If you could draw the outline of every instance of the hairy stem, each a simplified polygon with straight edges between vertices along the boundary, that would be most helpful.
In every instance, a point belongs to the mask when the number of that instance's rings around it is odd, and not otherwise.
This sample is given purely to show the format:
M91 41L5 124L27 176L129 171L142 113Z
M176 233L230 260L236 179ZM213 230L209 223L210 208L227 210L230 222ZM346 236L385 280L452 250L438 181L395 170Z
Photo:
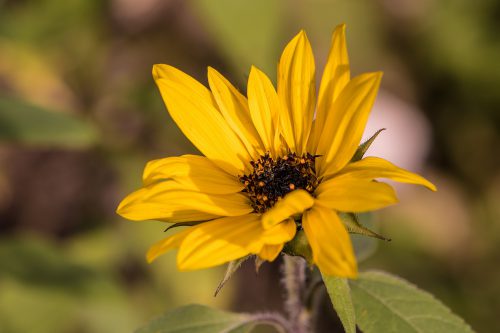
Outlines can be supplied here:
M282 272L283 274L282 283L286 291L286 298L284 306L290 323L291 333L310 333L310 313L305 304L304 293L306 286L306 278L305 273L306 267L306 263L304 259L300 257L294 257L286 255L285 254Z

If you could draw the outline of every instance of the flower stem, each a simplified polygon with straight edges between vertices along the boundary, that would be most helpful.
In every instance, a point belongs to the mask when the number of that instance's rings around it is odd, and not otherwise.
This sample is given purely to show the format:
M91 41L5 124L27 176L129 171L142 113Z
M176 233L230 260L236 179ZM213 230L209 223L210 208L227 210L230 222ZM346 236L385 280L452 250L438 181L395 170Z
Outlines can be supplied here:
M304 259L300 257L294 257L285 255L282 271L282 283L286 291L286 298L284 306L290 323L291 333L310 333L310 313L305 304L304 293L306 285L306 263Z

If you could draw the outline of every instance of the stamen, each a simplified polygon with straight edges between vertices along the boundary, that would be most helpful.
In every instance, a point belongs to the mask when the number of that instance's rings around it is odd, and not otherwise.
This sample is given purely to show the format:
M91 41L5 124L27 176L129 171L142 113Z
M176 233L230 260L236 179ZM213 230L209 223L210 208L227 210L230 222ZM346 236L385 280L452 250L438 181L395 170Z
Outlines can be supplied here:
M241 182L245 187L243 191L248 194L255 212L262 213L272 207L276 202L280 200L288 193L297 189L303 189L312 194L320 182L316 176L315 165L315 159L317 156L306 153L298 157L296 153L290 153L275 160L267 153L256 160L250 162L254 170L250 173L239 177Z

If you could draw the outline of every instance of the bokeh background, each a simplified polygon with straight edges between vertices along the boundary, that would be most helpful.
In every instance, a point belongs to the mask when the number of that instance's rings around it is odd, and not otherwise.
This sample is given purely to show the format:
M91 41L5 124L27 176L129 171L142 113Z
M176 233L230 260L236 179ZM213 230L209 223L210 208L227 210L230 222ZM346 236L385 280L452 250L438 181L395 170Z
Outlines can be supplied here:
M280 51L302 27L306 30L315 51L318 74L322 71L335 25L345 22L353 74L382 69L385 73L382 88L368 126L367 135L382 127L386 128L369 153L387 158L404 167L422 173L440 188L437 193L410 186L397 186L402 204L373 214L373 222L392 242L376 242L377 248L361 265L361 269L378 268L400 275L440 298L479 332L491 332L500 325L500 164L500 2L493 0L472 1L460 0L341 0L308 1L160 0L0 0L0 333L129 332L167 309L194 302L241 311L279 310L282 292L277 283L279 264L266 264L257 276L252 265L246 264L215 299L213 293L225 270L221 268L189 273L176 272L174 252L148 266L143 257L150 244L164 237L164 225L158 222L135 223L123 220L113 212L124 195L139 187L143 167L149 159L196 152L167 114L150 74L153 63L170 63L206 83L206 66L216 67L244 92L251 63L264 70L274 79ZM335 316L325 301L324 312L334 326Z

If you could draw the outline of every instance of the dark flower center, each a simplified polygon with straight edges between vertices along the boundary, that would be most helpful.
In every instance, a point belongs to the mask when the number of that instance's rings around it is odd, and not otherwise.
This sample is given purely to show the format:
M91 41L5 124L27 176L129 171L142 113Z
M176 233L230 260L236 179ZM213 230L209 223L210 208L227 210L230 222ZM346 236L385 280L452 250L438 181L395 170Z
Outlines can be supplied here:
M243 192L247 193L251 201L255 212L262 213L269 209L278 201L282 199L287 193L297 189L303 189L312 194L320 182L316 176L315 163L316 156L307 153L300 156L294 153L290 153L282 157L279 157L275 160L267 153L257 160L250 162L253 168L252 173L238 177L245 186Z

